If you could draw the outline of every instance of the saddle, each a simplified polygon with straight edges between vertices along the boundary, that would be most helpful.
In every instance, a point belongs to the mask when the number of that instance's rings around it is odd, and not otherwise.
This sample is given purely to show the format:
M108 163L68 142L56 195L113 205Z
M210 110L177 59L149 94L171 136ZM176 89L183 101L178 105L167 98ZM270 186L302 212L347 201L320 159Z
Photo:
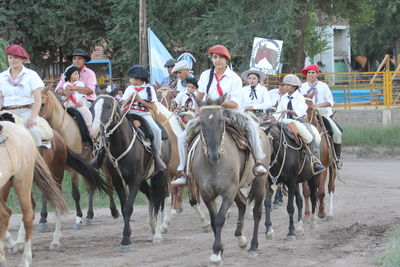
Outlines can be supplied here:
M138 115L134 114L127 114L126 116L133 126L138 133L140 135L146 139L150 141L152 141L154 137L154 136L150 127L147 121L142 117ZM157 121L155 121L161 130L162 135L161 136L162 140L168 140L168 134L163 126ZM134 121L139 121L140 125L138 126L135 125Z
M82 141L82 142L86 143L87 142L91 144L92 144L92 140L89 134L88 129L82 115L81 114L77 109L72 107L68 107L67 109L67 113L75 120L77 124L81 135Z

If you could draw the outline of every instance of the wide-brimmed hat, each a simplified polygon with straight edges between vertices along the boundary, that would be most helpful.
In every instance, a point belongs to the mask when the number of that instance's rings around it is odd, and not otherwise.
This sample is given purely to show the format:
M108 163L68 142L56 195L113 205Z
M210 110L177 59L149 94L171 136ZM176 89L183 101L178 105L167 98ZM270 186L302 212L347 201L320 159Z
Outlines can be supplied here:
M246 81L248 80L248 76L251 74L256 74L259 78L259 82L261 82L265 80L266 74L265 75L262 71L255 69L250 69L246 71L244 71L241 75L242 79Z
M75 56L79 56L83 57L86 61L87 62L91 60L91 57L82 49L75 49L71 54L66 56L67 60L72 61L73 57Z
M68 67L67 68L64 73L64 79L67 83L70 79L72 74L76 71L80 72L78 71L81 69L73 65L72 65Z
M307 76L307 72L310 70L313 70L317 72L318 74L320 71L320 70L318 66L314 64L312 64L308 66L303 69L302 72L303 76Z
M133 65L128 69L127 76L130 78L144 79L148 79L150 77L150 73L149 72L144 66L140 65Z
M231 60L231 56L228 50L225 46L221 45L216 45L210 48L209 47L208 53L211 54L216 54L221 55L227 58L227 60Z
M20 57L25 59L29 59L30 58L29 55L23 47L17 44L11 44L13 45L9 45L5 50L5 54L7 55L11 55Z
M188 62L185 60L181 60L183 61L178 61L175 65L171 72L172 73L174 73L180 70L189 70L190 68Z
M165 68L170 67L174 67L177 62L177 60L172 58L172 59L167 60L164 66Z
M285 84L293 86L300 87L302 86L302 84L301 80L298 78L299 77L293 74L289 74L287 75L283 78L283 79L282 83Z

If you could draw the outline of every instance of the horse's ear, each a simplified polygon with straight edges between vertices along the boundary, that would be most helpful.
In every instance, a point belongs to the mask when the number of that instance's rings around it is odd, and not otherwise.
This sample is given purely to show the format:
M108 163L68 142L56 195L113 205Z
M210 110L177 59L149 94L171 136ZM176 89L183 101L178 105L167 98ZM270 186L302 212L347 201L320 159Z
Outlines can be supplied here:
M201 107L203 104L201 100L195 96L194 97L194 98L198 107Z
M227 93L225 93L225 94L218 98L216 102L217 105L221 105L226 99L227 97Z

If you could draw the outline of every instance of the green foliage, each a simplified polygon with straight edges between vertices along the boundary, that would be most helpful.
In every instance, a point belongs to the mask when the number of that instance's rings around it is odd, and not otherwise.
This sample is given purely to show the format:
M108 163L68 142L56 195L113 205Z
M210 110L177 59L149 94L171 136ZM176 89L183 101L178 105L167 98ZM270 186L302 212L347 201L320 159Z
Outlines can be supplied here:
M0 52L0 72L6 70L8 67L8 63L7 58L5 54ZM7 46L8 46L8 42L0 38L0 51L4 51Z
M400 125L392 125L390 126L370 126L364 127L360 126L356 127L354 126L344 126L343 139L343 145L358 146L374 146L378 145L387 146L400 146L400 139L398 138L398 134L400 131Z
M389 233L389 237L385 243L385 250L384 254L380 256L377 260L378 265L386 267L393 267L400 266L400 228L398 225L394 230Z

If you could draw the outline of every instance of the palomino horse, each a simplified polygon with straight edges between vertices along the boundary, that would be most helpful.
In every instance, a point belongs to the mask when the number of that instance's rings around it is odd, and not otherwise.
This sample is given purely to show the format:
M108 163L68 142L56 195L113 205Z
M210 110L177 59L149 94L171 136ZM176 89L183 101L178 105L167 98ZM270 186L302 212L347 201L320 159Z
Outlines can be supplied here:
M318 216L321 218L325 218L329 220L333 219L333 199L335 187L335 181L337 170L334 159L333 150L333 144L331 136L327 132L324 122L323 118L316 109L310 108L307 111L310 122L313 125L317 128L321 135L321 162L326 169L319 175L318 182L318 189L319 207ZM309 190L307 185L303 185L303 193L305 200L305 218L308 218L310 214L308 199L309 199ZM328 185L329 199L329 203L327 215L325 212L325 185L327 178L329 172L329 181Z
M50 141L51 147L47 148L43 145L40 149L42 156L49 168L57 184L61 187L64 174L64 170L68 167L75 170L83 176L87 185L93 190L98 189L104 192L108 193L108 187L104 182L96 170L91 167L77 154L71 151L66 145L63 138L56 131L52 130L53 136ZM50 246L51 249L61 248L60 240L61 234L61 218L59 214L56 214L56 218L55 231L53 235L53 239ZM43 197L42 202L41 217L39 223L39 230L43 231L48 229L47 222L47 200ZM0 116L1 121L7 120L16 123L21 123L22 120L12 114L4 111ZM23 244L23 233L22 231L18 234L17 245Z
M258 231L262 210L262 204L265 194L265 189L267 181L267 175L254 177L252 173L252 168L254 165L254 160L249 151L241 150L231 134L226 132L226 128L223 108L219 105L225 100L224 96L215 101L207 100L207 103L201 103L197 101L200 108L199 121L200 119L200 134L195 138L193 148L190 149L188 157L191 159L191 166L188 170L188 175L197 186L200 194L209 211L211 223L215 238L213 246L213 252L209 259L212 265L220 265L222 260L223 247L221 238L222 228L225 222L226 214L233 201L236 202L239 212L237 226L235 233L239 247L246 248L248 242L242 232L246 208L247 204L247 200L240 190L240 188L247 187L250 183L251 187L248 200L255 200L253 211L254 225L252 240L249 250L249 257L256 257L258 245ZM221 205L217 213L216 200L219 195L222 199ZM264 135L261 142L265 146L264 151L268 150L268 143ZM264 163L267 167L269 160L269 156L267 156Z
M155 232L153 239L154 244L162 241L161 229L162 217L162 211L164 207L164 202L167 195L167 191L166 172L153 173L154 170L152 153L148 151L138 137L138 133L133 126L123 114L118 107L118 103L112 96L100 95L92 106L92 110L94 117L91 132L92 136L100 138L106 154L102 167L111 175L113 185L118 195L121 205L124 221L123 238L121 244L121 250L125 251L129 250L131 243L131 235L130 220L133 210L133 205L136 197L139 190L145 194L149 200L150 225ZM164 141L162 147L162 153L164 162L168 165L170 148L169 143ZM129 192L126 197L125 185L127 185ZM151 186L147 183L146 178L150 178Z
M288 189L288 196L287 211L289 215L289 227L288 240L296 240L296 234L301 234L304 232L302 218L302 211L303 203L299 187L299 183L307 181L310 187L311 193L312 209L313 215L315 215L316 203L316 180L310 158L304 147L305 145L303 139L299 139L301 143L299 144L285 133L282 127L286 125L282 123L273 123L267 122L262 124L265 134L272 137L273 153L272 151L269 180L270 185L267 189L267 195L264 203L266 216L265 217L266 234L268 239L272 239L274 233L270 216L271 210L271 200L273 193L272 187L277 188L277 183L285 183ZM296 226L293 219L294 211L294 197L296 197L296 204L298 208L298 218ZM317 218L313 216L313 223Z
M179 118L175 114L168 110L165 106L158 102L156 102L157 111L152 111L152 117L157 121L164 127L168 134L171 145L171 154L169 163L168 168L168 187L171 197L168 197L166 202L164 216L164 220L162 228L164 233L166 232L170 218L169 206L171 206L171 213L176 214L177 210L181 210L182 202L183 187L174 187L170 184L173 177L176 177L177 173L176 169L179 163L177 140L178 135L183 132L182 125L179 121ZM211 230L211 225L201 210L200 205L196 203L191 202L192 206L195 210L201 221L202 225L203 231L207 232Z
M3 132L8 138L4 143L0 145L0 156L2 160L0 162L0 186L1 190L0 209L0 266L5 266L5 259L4 242L12 236L6 232L11 214L11 210L7 207L6 203L9 193L11 187L14 187L17 196L19 200L23 216L23 222L25 235L24 250L22 258L21 266L30 266L32 259L31 243L32 229L32 224L34 216L31 193L33 181L38 186L46 198L59 214L67 210L66 205L62 196L60 189L53 179L51 174L46 164L36 148L33 139L27 130L23 127L10 122L4 121L0 122Z
M42 107L40 115L47 120L53 129L60 133L68 147L72 151L86 159L90 156L90 151L84 151L85 146L89 146L84 143L77 124L73 118L68 114L59 100L53 91L49 90L49 86L42 91ZM86 219L82 221L82 212L80 204L80 196L78 175L76 171L70 168L67 168L71 175L72 185L72 194L76 207L76 220L74 225L74 229L79 229L82 223L85 224L90 224L94 216L93 207L93 190L88 191L89 195L88 208ZM110 200L110 207L111 213L114 218L118 218L119 214L112 197L112 192L108 193Z

